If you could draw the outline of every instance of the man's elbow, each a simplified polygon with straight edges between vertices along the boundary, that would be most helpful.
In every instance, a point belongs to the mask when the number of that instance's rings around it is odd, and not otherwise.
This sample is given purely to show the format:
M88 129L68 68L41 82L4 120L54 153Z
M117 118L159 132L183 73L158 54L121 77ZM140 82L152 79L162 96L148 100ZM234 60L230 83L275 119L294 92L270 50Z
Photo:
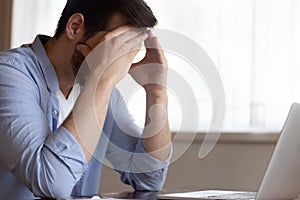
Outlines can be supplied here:
M156 182L149 181L145 181L143 184L139 184L134 186L134 190L137 191L145 191L154 192L161 191L162 188L164 184L164 182L159 181L161 182L155 181Z
M30 182L30 187L32 191L35 195L40 197L55 198L59 198L64 199L71 196L72 191L74 186L79 180L82 173L76 173L76 176L74 173L78 171L84 172L80 170L75 170L71 171L70 168L58 159L54 159L53 154L43 154L42 164L38 166L38 165L32 168L32 173L28 174L36 174L32 178ZM29 176L28 179L29 181Z
M146 184L148 185L138 186L135 188L133 189L136 191L144 191L153 192L157 192L162 190L163 184Z
M51 192L51 196L50 198L66 199L67 198L71 196L73 188L73 184L68 183L70 184L63 185L60 183L54 183L50 185L50 190L51 188L50 194Z
M65 176L58 177L57 175L54 179L50 179L45 177L40 179L40 181L35 182L37 183L32 183L32 192L37 196L43 198L53 198L58 199L56 198L62 199L66 199L66 198L71 196L72 191L75 184L74 178L73 177L64 175Z
M129 184L132 186L135 191L150 191L154 192L159 191L161 190L165 182L166 176L165 170L159 170L159 171L147 173L140 173L136 174L124 173L121 179L124 183Z

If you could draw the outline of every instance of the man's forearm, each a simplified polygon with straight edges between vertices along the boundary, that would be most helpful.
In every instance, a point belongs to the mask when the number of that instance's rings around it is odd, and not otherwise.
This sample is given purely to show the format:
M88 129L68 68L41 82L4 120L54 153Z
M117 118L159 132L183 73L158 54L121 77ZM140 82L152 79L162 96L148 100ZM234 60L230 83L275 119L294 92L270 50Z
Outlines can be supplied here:
M107 83L102 83L101 80L97 86L90 85L88 82L85 86L76 103L72 112L67 119L62 125L71 132L76 139L80 145L85 155L87 162L89 162L95 150L101 135L104 123L106 116L112 90L113 90L113 86ZM92 85L98 82L94 82L90 81ZM94 90L91 88L96 88Z
M169 155L170 151L171 141L171 136L169 128L168 117L168 99L166 91L159 95L154 95L151 93L146 92L146 115L145 126L143 134L143 138L142 140L145 151L149 153L156 158L160 160L166 160Z

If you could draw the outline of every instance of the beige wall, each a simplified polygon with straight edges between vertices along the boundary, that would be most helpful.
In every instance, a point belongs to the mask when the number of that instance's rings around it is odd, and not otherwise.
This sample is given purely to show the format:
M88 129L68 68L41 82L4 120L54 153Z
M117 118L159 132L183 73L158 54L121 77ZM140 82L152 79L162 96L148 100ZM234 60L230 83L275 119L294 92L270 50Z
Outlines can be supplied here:
M198 153L202 139L197 138L186 153L179 159L170 166L166 182L164 188L169 191L176 191L204 189L209 189L256 190L259 186L262 177L275 146L278 135L276 134L268 134L264 135L252 134L238 135L233 134L226 136L222 136L219 142L211 153L203 160L198 159ZM112 170L106 167L104 167L101 181L100 192L114 192L131 190L131 188L120 183L118 174ZM183 144L179 142L175 146L179 147Z
M11 28L11 22L12 4L12 0L0 0L0 25L1 29L0 34L0 51L6 49L10 48Z

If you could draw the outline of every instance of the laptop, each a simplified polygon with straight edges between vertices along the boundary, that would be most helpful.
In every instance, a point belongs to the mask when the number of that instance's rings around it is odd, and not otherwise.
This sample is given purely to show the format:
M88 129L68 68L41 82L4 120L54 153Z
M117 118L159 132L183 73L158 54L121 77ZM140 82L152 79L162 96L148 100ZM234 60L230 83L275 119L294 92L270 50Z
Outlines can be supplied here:
M165 200L176 199L204 200L207 199L237 199L241 200L246 199L251 200L269 200L298 199L300 192L300 104L294 103L291 107L287 118L282 130L278 141L259 188L260 189L256 192L232 191L210 190L190 192L166 194L161 194L156 197L159 199Z

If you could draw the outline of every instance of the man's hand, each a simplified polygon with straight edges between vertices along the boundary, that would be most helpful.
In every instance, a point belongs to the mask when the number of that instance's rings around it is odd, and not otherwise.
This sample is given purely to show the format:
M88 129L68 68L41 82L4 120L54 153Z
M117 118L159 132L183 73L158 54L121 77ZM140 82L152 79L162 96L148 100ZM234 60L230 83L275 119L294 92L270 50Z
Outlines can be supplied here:
M144 58L139 62L132 65L129 72L138 84L142 85L148 94L155 96L159 96L165 94L166 90L167 74L168 67L167 66L167 62L165 58L164 53L159 44L157 37L154 37L151 31L148 31L149 39L145 40L146 54Z
M111 32L100 32L89 40L84 44L77 45L77 49L86 57L86 61L89 67L91 72L71 113L63 125L67 129L72 133L79 143L88 161L90 160L96 148L101 135L112 91L121 78L127 74L134 58L140 48L142 43L148 36L147 32L140 29L134 29L129 26L123 26Z
M137 29L131 26L123 26L118 28L111 32L104 32L102 31L87 41L86 44L81 44L77 45L77 49L86 57L86 61L90 68L93 76L114 86L127 74L130 68L134 58L140 49L142 42L148 38L147 32L143 29Z
M143 138L142 140L144 148L147 152L158 159L163 161L167 159L169 155L171 146L171 137L169 128L168 117L168 101L166 85L167 79L167 62L164 55L163 51L160 46L156 37L149 31L148 33L149 37L145 42L146 54L144 58L140 62L136 63L131 66L130 73L137 83L143 86L146 92L146 113L145 126L143 132Z

